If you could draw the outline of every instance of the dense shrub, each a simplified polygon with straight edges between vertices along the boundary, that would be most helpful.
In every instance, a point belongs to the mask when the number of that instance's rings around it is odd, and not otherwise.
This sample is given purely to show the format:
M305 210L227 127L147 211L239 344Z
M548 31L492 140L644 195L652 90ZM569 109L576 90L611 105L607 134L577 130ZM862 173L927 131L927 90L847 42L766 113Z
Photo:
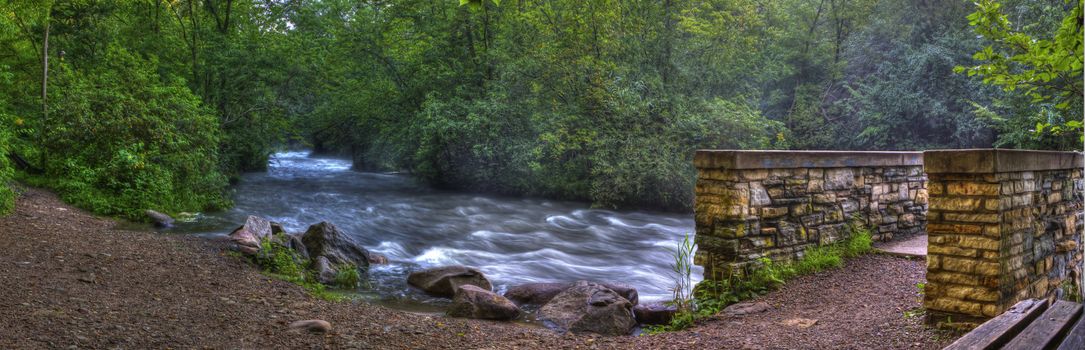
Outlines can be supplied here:
M7 156L13 137L9 129L15 121L5 115L0 110L0 216L9 214L14 209L14 199L15 195L11 188L10 182L13 174L12 166Z
M11 183L13 175L13 166L8 158L9 152L13 151L16 131L23 124L23 120L8 113L6 106L8 106L4 96L0 94L0 216L9 214L14 208L14 204L15 194L11 187ZM0 84L5 85L10 84L11 75L6 66L0 65Z
M107 48L102 65L80 68L69 64L58 64L53 75L52 101L44 139L45 176L32 178L33 182L54 188L67 201L101 214L143 219L143 209L153 209L171 213L221 208L228 204L224 196L226 181L219 171L217 149L220 135L216 119L178 78L158 75L155 60L138 57L113 44Z

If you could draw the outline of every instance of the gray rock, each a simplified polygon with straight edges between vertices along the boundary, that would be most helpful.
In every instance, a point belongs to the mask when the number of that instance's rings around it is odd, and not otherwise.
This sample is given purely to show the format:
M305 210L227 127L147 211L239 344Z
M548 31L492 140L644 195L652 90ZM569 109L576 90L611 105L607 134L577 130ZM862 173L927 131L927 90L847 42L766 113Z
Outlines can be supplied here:
M771 200L767 192L763 186L760 183L754 182L750 184L750 206L754 206L758 207L772 205Z
M675 307L658 304L642 304L634 307L633 310L637 322L643 324L656 325L669 324L677 311Z
M447 315L453 317L460 317L480 319L503 320L508 320L516 318L520 313L520 309L511 301L497 294L485 289L472 285L463 285L457 288L452 304L448 310Z
M574 283L528 283L510 288L504 295L507 298L520 305L542 305L547 303L555 296L576 284ZM638 292L634 287L620 283L598 283L616 292L635 306L638 302Z
M315 333L324 333L329 332L332 328L330 323L326 321L317 319L311 320L304 320L292 322L288 326L289 329L297 331L305 331Z
M308 252L304 244L301 236L295 235L285 234L287 235L281 235L276 237L283 237L284 241L280 243L296 252L300 255L305 258L309 258ZM274 225L273 228L274 231Z
M557 295L539 310L539 317L550 323L560 331L567 331L576 333L587 332L609 335L628 335L636 324L632 310L633 306L631 302L612 290L600 284L584 281L578 281L569 288Z
M473 285L481 288L485 290L492 290L492 285L482 272L477 269L463 266L456 265L428 269L411 273L408 277L408 284L418 288L429 294L444 297L453 297L457 288L464 285Z
M827 169L825 172L825 190L833 190L848 189L854 186L855 178L854 170L847 168L837 168L833 169Z
M335 283L337 272L336 267L331 264L328 258L324 256L318 256L311 262L311 268L315 271L318 282L329 285Z
M375 253L371 253L370 256L370 261L369 259L370 264L380 265L389 263L389 259L385 256L382 254Z
M631 302L632 305L637 305L639 301L639 295L637 291L634 287L621 283L605 282L600 284L607 288L612 290L627 300Z
M302 237L301 241L309 257L325 257L331 265L351 264L360 269L364 270L368 268L371 254L364 248L357 244L346 234L330 223L322 222L309 227Z
M530 304L531 305L542 305L547 303L557 295L571 286L569 283L529 283L509 288L503 296L520 305Z
M722 313L732 316L741 316L750 314L763 312L771 309L771 306L764 302L744 302L731 305L725 308Z
M283 225L280 223L271 221L270 223L272 234L272 235L276 235L280 233L287 234L288 234L285 229Z
M255 216L248 216L245 223L240 227L231 232L228 237L230 240L238 245L240 251L249 254L255 254L259 249L261 240L272 236L272 231L271 225L269 221L263 218Z
M166 214L152 210L146 210L145 213L156 227L164 228L171 227L174 222L173 218Z

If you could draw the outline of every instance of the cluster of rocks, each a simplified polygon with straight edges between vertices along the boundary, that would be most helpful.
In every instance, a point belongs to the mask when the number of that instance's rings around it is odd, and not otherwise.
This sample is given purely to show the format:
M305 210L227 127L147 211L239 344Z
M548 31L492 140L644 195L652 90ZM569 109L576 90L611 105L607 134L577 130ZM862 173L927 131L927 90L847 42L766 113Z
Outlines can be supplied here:
M387 263L387 258L370 252L352 241L350 237L329 222L322 222L310 226L303 234L293 234L285 231L282 225L257 216L249 216L244 224L230 233L228 237L238 251L252 256L260 253L262 241L268 240L291 249L310 261L310 268L316 271L318 281L325 284L333 283L339 269L350 266L364 271L372 264Z
M560 332L587 332L608 335L628 335L637 324L664 324L670 322L675 309L659 305L638 305L638 294L636 288L618 283L600 283L585 281L566 283L531 283L512 287L503 295L493 292L493 285L482 272L475 268L463 266L444 266L413 272L408 277L407 283L430 295L453 299L447 311L447 316L494 320L513 320L523 315L522 307L538 307L538 317ZM292 249L311 262L309 268L315 270L320 283L333 284L339 269L349 266L364 270L372 264L387 263L387 258L370 252L352 241L350 237L327 221L310 226L303 234L290 234L279 224L257 216L249 216L243 225L230 233L228 237L238 251L250 255L261 254L262 242L269 241ZM300 325L296 328L309 328L310 324Z
M623 284L580 281L569 283L531 283L512 287L503 296L492 291L492 284L480 270L463 266L444 266L415 272L409 275L408 284L434 296L452 298L452 303L447 312L448 316L497 320L509 320L517 318L523 313L521 307L538 306L538 317L560 332L587 332L608 335L620 335L629 334L637 323L656 324L669 322L674 310L660 305L638 307L638 294L635 288Z

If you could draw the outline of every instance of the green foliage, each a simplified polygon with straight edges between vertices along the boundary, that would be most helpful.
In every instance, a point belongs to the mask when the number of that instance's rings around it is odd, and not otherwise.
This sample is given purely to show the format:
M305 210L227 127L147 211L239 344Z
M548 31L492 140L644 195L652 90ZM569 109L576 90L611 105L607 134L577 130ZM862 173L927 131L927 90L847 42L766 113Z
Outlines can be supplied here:
M253 259L255 264L268 273L284 276L291 278L303 280L307 278L307 268L309 261L296 252L292 249L280 243L279 239L265 238L260 240L260 249Z
M55 187L69 200L100 213L135 218L146 207L171 212L223 207L224 178L265 167L269 153L287 147L312 147L315 151L353 157L356 169L410 171L433 184L469 190L592 201L595 206L689 210L695 173L690 163L695 149L903 149L999 147L1079 149L1081 97L1081 1L981 0L974 9L968 2L907 0L660 1L562 0L510 4L492 0L359 2L346 0L290 1L16 1L0 3L0 98L2 114L24 123L0 134L47 175L30 181ZM45 31L50 31L48 101L40 99ZM979 75L984 81L953 73L954 68Z
M260 241L260 250L252 257L251 261L260 268L266 275L302 286L307 292L321 299L336 301L344 299L345 297L328 290L326 286L318 281L313 270L308 269L310 262L293 249L281 244L283 237L265 238ZM337 276L336 282L351 283L349 273L344 273L343 277ZM354 285L356 285L359 277L357 269L353 269L354 273ZM340 269L341 273L347 269Z
M650 334L679 330L690 327L698 320L713 316L731 304L754 298L776 289L790 279L800 276L840 267L846 258L853 258L868 253L871 249L872 236L868 230L856 221L848 225L849 237L836 243L806 249L801 259L782 263L775 262L768 258L761 258L742 275L733 275L720 280L703 280L693 290L692 310L680 308L670 324L648 327L645 331ZM687 305L690 301L676 292L674 299L668 302L673 305ZM679 274L676 280L676 286L681 285L683 276ZM689 246L688 237L679 247ZM675 257L682 257L679 252ZM691 249L678 251L693 251Z
M666 303L666 305L676 307L676 313L671 323L672 327L686 328L695 321L694 312L694 305L692 275L693 257L696 248L689 234L687 234L672 254L674 261L672 264L672 271L675 273L674 278L675 285L671 288L673 295L672 300Z
M1085 4L1077 0L1065 0L1061 18L1054 31L1044 30L1038 32L1027 25L1023 26L1012 23L1002 2L994 0L975 1L976 11L966 16L974 31L986 40L987 45L974 53L973 58L980 63L972 66L957 66L955 71L969 75L981 77L984 83L1000 87L1011 94L1028 98L1013 113L1013 119L1025 120L1032 132L1040 138L1067 138L1077 141L1059 148L1080 150L1083 137L1081 116L1083 92L1082 71L1084 63L1082 21Z
M357 267L349 263L347 264L342 264L335 267L336 273L334 280L336 286L349 289L357 288L361 282L361 275Z
M862 223L858 217L854 217L846 226L850 236L838 245L841 255L846 258L852 258L869 253L872 249L873 237L869 229Z
M241 2L208 1L135 3L124 0L50 2L12 1L0 4L0 45L7 54L0 58L0 101L6 102L2 112L23 123L15 129L0 126L0 132L34 168L45 172L24 177L25 181L56 189L65 200L99 213L143 220L142 211L149 208L171 213L221 208L229 204L224 193L227 174L265 167L267 155L291 136L286 118L299 95L285 86L291 81L287 66L280 65L281 41L282 31L272 29L281 22L282 9ZM43 77L42 60L48 31L48 78ZM48 88L47 101L40 98L43 81Z
M833 249L836 247L823 246L811 248L804 251L803 256L794 267L797 274L807 274L821 271L826 269L840 267L843 263L843 256L839 253L840 249Z
M989 148L995 136L990 121L976 118L970 112L975 101L985 102L1000 92L952 71L956 65L971 63L970 53L981 44L967 29L967 24L961 20L968 6L966 2L929 2L901 1L897 2L880 2L874 9L884 16L874 16L871 25L855 34L852 42L845 46L842 55L851 58L844 69L844 81L825 92L832 101L824 107L836 126L834 134L857 132L854 136L842 139L845 148L894 150L901 149L920 150L938 148ZM930 14L918 19L914 13Z
M105 62L100 66L78 69L66 63L58 64L53 74L55 97L38 156L46 161L43 176L29 179L33 183L55 188L64 200L101 214L114 215L136 220L145 220L143 210L152 209L173 213L221 208L228 204L224 195L226 180L218 171L217 155L218 129L214 118L179 80L159 76L154 61L139 58L119 46L109 45L104 54Z
M1067 278L1058 286L1061 293L1060 299L1070 301L1076 302L1080 303L1083 298L1081 291L1079 282L1071 278Z
M22 119L9 115L6 111L6 102L4 96L0 95L0 216L4 216L9 214L13 211L14 207L15 194L12 188L11 182L14 174L13 166L8 158L9 152L15 151L12 146L15 141L15 134L13 131L20 127L23 123ZM7 71L6 66L0 65L0 85L6 85L10 83L11 73Z

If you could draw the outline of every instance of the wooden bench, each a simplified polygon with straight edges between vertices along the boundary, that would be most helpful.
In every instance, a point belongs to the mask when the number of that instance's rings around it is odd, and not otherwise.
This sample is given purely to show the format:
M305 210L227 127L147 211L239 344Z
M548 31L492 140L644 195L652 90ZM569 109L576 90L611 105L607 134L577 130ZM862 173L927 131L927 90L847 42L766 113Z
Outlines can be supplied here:
M1081 350L1085 348L1085 319L1082 315L1083 308L1081 304L1067 301L1057 301L1049 306L1045 300L1029 299L1020 302L1002 314L984 323L944 349L1040 349Z

